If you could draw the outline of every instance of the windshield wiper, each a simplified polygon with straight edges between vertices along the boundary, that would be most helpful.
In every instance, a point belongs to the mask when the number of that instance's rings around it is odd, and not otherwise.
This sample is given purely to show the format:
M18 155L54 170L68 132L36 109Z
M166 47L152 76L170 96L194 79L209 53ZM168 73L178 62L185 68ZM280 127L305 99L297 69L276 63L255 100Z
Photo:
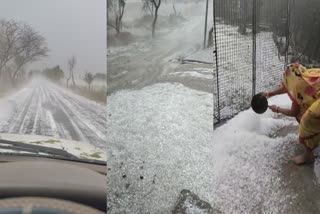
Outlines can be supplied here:
M52 148L43 146L26 144L21 142L11 141L0 139L0 149L6 149L11 150L22 151L31 153L32 154L24 153L17 153L19 154L12 153L0 152L0 154L13 155L30 156L46 158L50 158L64 160L80 162L92 164L106 165L106 161L91 159L78 157L62 149Z
M32 145L24 143L19 142L11 141L0 139L0 149L4 149L20 151L28 152L33 153L38 153L36 154L42 153L50 155L56 157L68 158L75 159L79 159L77 156L73 155L62 149L53 148L42 146L36 145Z

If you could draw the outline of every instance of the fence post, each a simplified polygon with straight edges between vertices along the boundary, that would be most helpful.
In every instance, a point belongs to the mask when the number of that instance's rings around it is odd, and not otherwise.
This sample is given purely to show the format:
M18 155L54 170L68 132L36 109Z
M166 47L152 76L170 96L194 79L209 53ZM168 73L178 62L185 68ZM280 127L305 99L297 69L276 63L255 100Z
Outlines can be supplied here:
M257 34L256 29L257 25L256 20L256 0L251 0L253 1L252 12L252 38L253 42L252 57L252 95L255 95L256 91L256 32Z
M204 36L204 40L203 49L207 48L206 47L206 40L207 28L207 24L208 10L208 4L209 0L206 0L206 6L205 19L205 23Z
M217 106L218 109L215 109L214 108L213 116L216 110L218 115L217 118L218 122L219 122L221 118L220 111L220 99L219 82L219 75L218 58L218 54L217 41L217 37L216 32L217 34L216 25L216 0L213 0L213 18L214 40L214 46L215 48L213 52L215 55L216 73L216 80L217 94L216 98ZM213 109L215 105L213 102ZM214 102L216 101L214 100L213 100Z

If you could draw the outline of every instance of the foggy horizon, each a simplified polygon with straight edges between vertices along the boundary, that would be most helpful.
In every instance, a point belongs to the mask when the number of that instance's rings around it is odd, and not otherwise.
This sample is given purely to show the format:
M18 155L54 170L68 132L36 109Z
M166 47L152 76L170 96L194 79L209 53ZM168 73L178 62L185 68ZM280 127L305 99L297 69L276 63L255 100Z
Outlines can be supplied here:
M13 20L26 23L32 27L45 38L49 49L48 57L36 62L27 65L26 70L37 69L43 69L47 67L52 67L58 65L66 72L67 70L67 60L74 54L77 60L75 68L75 77L83 76L86 71L94 73L106 73L106 2L99 0L90 1L84 0L55 1L47 0L31 0L27 1L9 0L2 0L2 4L0 10L0 19Z

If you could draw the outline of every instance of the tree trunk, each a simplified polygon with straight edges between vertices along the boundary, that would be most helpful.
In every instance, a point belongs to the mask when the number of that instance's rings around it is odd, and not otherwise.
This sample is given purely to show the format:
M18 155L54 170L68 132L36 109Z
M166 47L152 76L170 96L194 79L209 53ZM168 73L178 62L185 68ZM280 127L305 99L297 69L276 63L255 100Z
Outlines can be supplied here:
M239 15L240 13L239 21L239 25L238 32L243 35L247 34L246 33L246 23L247 19L246 16L247 16L246 12L247 4L247 0L240 0L240 8Z
M73 87L75 87L76 83L75 85L74 74L72 70L72 79Z
M69 82L71 78L71 71L69 71L69 77L67 79L67 89L69 86Z
M123 28L122 23L122 18L124 13L125 7L125 3L120 1L118 2L121 2L119 9L120 13L119 18L119 31L122 30L122 26Z
M6 72L8 77L7 77L9 80L11 84L11 86L15 87L16 83L15 85L15 80L13 75L11 75L11 73L7 71L8 72Z
M19 66L15 71L13 75L13 78L16 79L16 77L17 77L19 72L21 69L26 63L23 63L20 65Z
M119 35L120 31L120 25L119 21L120 23L118 15L115 20L115 22L116 34Z
M158 9L156 6L155 13L155 14L152 25L152 38L155 38L155 28L158 16Z
M151 14L153 18L154 15L154 6L152 6L151 9Z

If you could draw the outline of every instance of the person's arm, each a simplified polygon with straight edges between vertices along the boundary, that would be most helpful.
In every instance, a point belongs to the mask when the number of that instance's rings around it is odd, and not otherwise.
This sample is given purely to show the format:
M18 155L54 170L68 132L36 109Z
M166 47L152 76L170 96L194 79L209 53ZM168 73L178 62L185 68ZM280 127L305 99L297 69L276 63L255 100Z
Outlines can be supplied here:
M273 96L282 94L286 93L286 90L284 86L282 84L279 88L273 91L269 92L265 92L261 93L266 97L269 98Z
M278 107L280 106L273 105L269 107L272 111L277 113L281 113L287 116L291 117L295 117L299 114L300 110L299 106L298 106L293 103L292 104L291 109L286 109Z

